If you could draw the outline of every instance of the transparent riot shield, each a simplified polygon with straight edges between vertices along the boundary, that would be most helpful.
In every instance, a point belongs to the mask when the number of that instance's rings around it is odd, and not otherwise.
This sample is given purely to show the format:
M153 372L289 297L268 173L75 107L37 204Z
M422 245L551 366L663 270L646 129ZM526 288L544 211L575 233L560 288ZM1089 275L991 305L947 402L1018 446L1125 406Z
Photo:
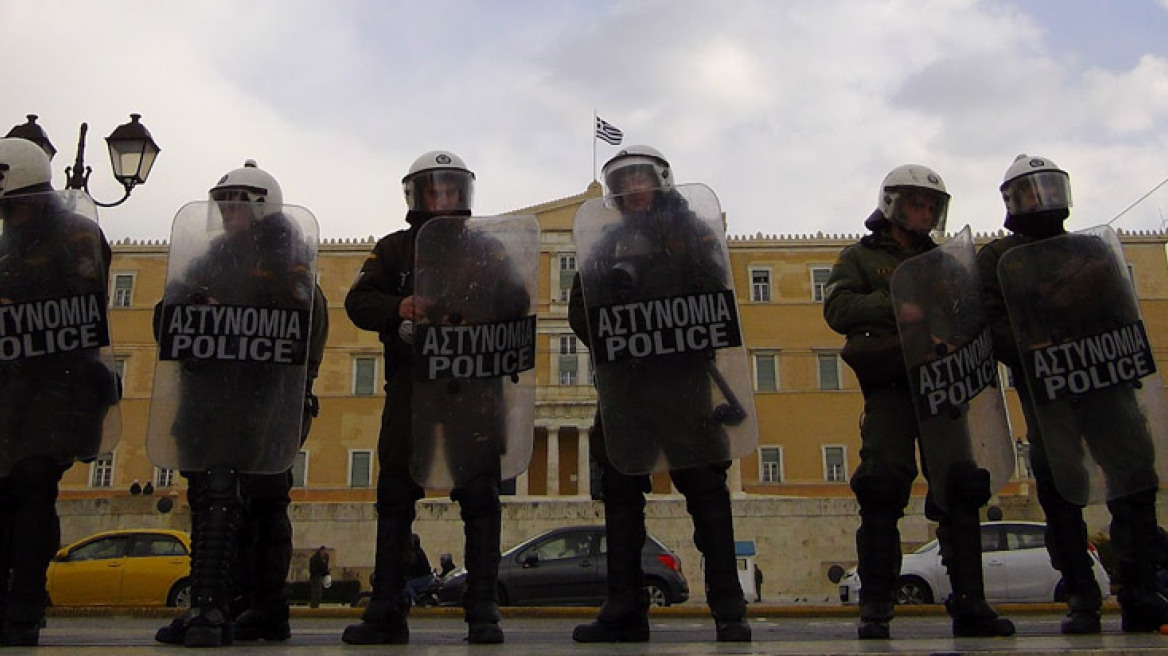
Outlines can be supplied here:
M0 208L0 343L0 478L6 477L16 463L31 457L47 457L65 463L112 451L120 435L120 383L115 372L107 312L107 256L105 239L98 226L96 208L87 195L71 192L48 192L6 198Z
M588 338L609 460L622 472L640 474L733 460L754 450L758 436L749 365L742 339L720 205L713 191L701 184L652 191L651 203L633 194L590 199L576 213L574 229L589 334Z
M148 455L158 467L182 470L232 469L245 473L277 473L291 468L298 450L307 374L307 361L318 237L317 221L306 208L287 205L260 217L259 204L193 202L180 209L173 223L165 293L154 314L159 347L148 430Z
M1167 473L1165 451L1168 441L1168 405L1118 237L1110 227L1104 226L1038 241L1009 250L999 261L998 274L1023 366L1020 393L1029 392L1054 479L1061 494L1072 503L1089 504L1156 487Z
M1015 457L987 318L980 299L979 284L971 229L967 226L942 246L902 262L895 270L889 284L919 428L922 451L929 477L931 498L943 509L949 509L954 495L970 488L959 476L967 475L974 467L990 472L990 493L1000 490L1013 473Z
M535 304L539 261L539 226L534 215L490 217L439 217L429 220L417 234L414 292L417 313L413 335L414 367L411 476L422 486L444 489L463 486L472 479L485 474L510 479L526 470L531 455L534 424L536 328Z

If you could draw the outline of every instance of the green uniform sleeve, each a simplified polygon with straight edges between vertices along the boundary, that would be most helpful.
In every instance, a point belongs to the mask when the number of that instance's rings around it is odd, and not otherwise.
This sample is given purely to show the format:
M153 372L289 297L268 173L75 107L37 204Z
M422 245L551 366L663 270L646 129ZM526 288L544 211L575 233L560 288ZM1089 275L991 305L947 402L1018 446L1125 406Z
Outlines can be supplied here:
M864 326L885 325L894 325L894 317L891 299L887 289L873 289L864 273L857 246L853 246L844 250L833 267L825 289L824 317L829 326L838 333L847 335Z
M398 309L404 297L394 293L396 288L393 282L392 263L388 261L391 255L386 240L382 240L374 248L371 254L365 261L356 279L345 298L345 309L350 319L358 328L383 334L396 332L401 320L398 314Z

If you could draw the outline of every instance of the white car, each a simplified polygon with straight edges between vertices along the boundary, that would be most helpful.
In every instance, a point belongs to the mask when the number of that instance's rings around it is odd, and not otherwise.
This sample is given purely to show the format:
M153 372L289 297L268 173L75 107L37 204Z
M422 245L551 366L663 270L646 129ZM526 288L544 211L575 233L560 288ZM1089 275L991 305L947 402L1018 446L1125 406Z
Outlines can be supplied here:
M1045 524L1038 522L986 522L981 525L983 569L986 597L989 602L1062 602L1066 597L1059 572L1052 567L1045 546ZM903 557L895 598L897 604L921 604L940 603L951 594L950 581L942 564L938 541L933 540L912 553ZM855 568L848 570L839 582L840 600L846 604L859 604L860 581ZM1101 563L1094 545L1089 543L1088 547L1095 576L1104 597L1110 594L1110 580Z

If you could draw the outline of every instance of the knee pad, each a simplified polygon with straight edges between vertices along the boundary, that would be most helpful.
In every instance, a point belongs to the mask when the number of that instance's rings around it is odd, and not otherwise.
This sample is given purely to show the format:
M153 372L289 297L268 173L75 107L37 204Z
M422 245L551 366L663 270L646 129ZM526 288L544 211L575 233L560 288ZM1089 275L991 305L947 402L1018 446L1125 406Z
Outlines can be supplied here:
M726 484L726 468L720 465L704 465L695 467L671 471L670 476L678 491L688 498L704 498L729 493Z
M248 474L243 476L242 483L243 494L249 507L287 507L290 503L291 476L288 471L276 474Z
M631 476L620 472L608 464L602 464L600 469L601 481L601 490L606 507L614 506L644 508L645 504L645 494L652 491L652 482L648 475Z
M65 468L58 463L48 458L30 458L21 461L14 465L9 476L9 486L14 496L47 500L50 504L55 502L58 492L58 485Z
M499 513L501 509L499 497L499 482L492 476L479 476L470 480L467 484L452 491L451 499L459 503L464 517L472 517Z
M424 490L407 476L384 476L379 476L376 493L376 503L378 511L387 510L408 506L412 508L415 502L424 496Z
M864 475L855 477L850 481L850 485L856 497L862 512L868 511L887 512L894 511L898 513L903 509L907 502L907 494L901 485L891 476Z
M977 509L986 504L992 495L989 471L978 467L971 460L952 464L947 473L947 498L951 506L958 508L971 509Z

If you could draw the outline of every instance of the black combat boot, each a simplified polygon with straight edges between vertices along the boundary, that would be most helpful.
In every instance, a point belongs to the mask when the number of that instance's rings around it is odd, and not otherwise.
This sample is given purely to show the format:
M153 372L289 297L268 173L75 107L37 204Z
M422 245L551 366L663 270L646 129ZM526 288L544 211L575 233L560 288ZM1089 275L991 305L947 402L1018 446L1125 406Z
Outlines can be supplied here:
M38 644L47 601L45 592L47 567L60 545L60 527L55 505L58 493L58 486L64 467L49 458L38 457L22 460L13 467L5 482L4 499L9 504L3 521L6 526L0 533L0 538L5 541L0 558L4 565L0 582L6 588L0 595L4 607L0 622L0 645L33 646Z
M409 631L407 621L410 605L409 599L403 591L397 599L373 599L362 615L360 623L347 626L342 633L342 641L348 644L361 645L388 644L409 644Z
M604 497L607 544L607 597L595 621L575 627L572 638L575 642L590 643L643 642L650 640L648 617L648 596L644 588L641 554L646 537L644 510L644 481L618 472L605 462L600 466L602 490Z
M890 623L894 615L894 604L890 598L885 598L881 595L873 595L866 592L862 586L860 593L860 623L857 629L857 635L860 640L884 640L890 638Z
M890 623L894 615L894 590L901 562L900 538L897 526L898 515L893 512L865 512L861 507L861 525L856 534L858 565L857 570L861 581L860 598L860 621L857 632L859 640L882 640L890 638Z
M952 619L952 630L954 637L1005 637L1014 635L1015 627L1011 621L1000 617L985 600L982 566L980 526L976 507L954 507L940 523L938 530L938 539L941 545L942 561L948 572L953 592L945 602L946 608Z
M602 606L596 620L590 623L576 626L572 636L574 641L584 643L646 642L650 640L650 630L648 620L648 593L643 589L636 592L630 592L630 596L614 595L610 587L608 597Z
M289 607L285 604L274 604L267 606L253 604L251 608L245 611L234 620L233 629L234 639L238 641L254 641L258 640L275 641L285 641L291 637L291 631L289 619Z
M500 625L498 575L500 556L501 508L499 501L498 470L475 477L452 493L452 499L460 503L460 512L464 523L465 553L467 576L463 603L465 620L468 626L467 641L472 644L498 644L504 642L505 637Z
M738 578L737 560L734 543L732 507L725 472L728 465L706 465L672 472L671 476L680 491L686 498L686 504L694 525L694 543L704 558L707 602L715 621L716 637L717 642L750 642L752 638L750 625L745 620L746 604Z
M407 620L410 604L405 588L406 555L410 541L412 523L416 515L414 503L407 490L392 490L385 492L380 488L384 484L394 484L394 481L379 481L379 497L376 530L376 546L372 601L361 617L360 623L347 626L342 633L342 642L359 645L382 644L406 644L410 641Z
M1168 600L1155 589L1156 564L1152 556L1156 547L1157 523L1155 507L1156 489L1150 489L1113 499L1107 503L1112 515L1110 535L1119 563L1121 588L1118 598L1121 607L1123 632L1155 632L1168 623Z
M44 616L44 603L29 604L25 603L10 602L5 606L2 624L0 628L0 646L39 646L39 634Z
M277 474L250 474L243 478L244 501L250 528L246 544L242 545L240 573L247 577L248 606L240 613L236 613L233 629L235 641L285 641L291 637L288 602L285 589L292 553L292 527L287 510L290 501L288 495L291 484L291 472L282 472Z
M228 608L231 596L237 546L235 542L241 508L239 492L239 476L235 471L224 469L211 469L206 474L206 511L200 514L201 523L194 527L192 539L200 542L200 548L194 552L200 561L196 568L193 556L191 582L192 602L191 611L185 623L185 635L182 643L189 647L208 647L229 646L233 643L232 619Z
M1080 574L1072 578L1066 571L1063 579L1068 595L1067 603L1069 611L1060 628L1061 634L1072 635L1097 634L1101 632L1101 611L1102 597L1101 592L1092 572L1088 570L1084 575Z
M187 501L189 506L191 529L191 540L189 557L192 586L195 579L200 578L200 572L207 562L202 554L203 542L200 530L206 523L206 516L208 509L206 475L202 472L193 472L183 471L182 476L187 479ZM185 640L187 624L194 615L195 609L191 607L157 630L154 636L155 640L164 644L183 645Z

